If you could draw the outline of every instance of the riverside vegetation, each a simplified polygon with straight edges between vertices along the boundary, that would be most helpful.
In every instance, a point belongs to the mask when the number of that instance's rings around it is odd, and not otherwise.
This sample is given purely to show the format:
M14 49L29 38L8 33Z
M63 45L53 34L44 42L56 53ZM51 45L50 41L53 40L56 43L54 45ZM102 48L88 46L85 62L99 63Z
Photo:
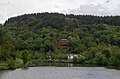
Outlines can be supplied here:
M56 13L35 13L33 14L27 14L15 17L13 17L7 20L3 25L1 23L0 28L0 69L13 69L21 67L34 66L35 66L41 62L67 62L67 58L68 52L73 54L77 54L79 56L74 58L72 62L75 63L84 64L107 65L120 66L120 16L104 16L106 17L101 16L81 15L71 15L73 14L67 15ZM56 40L58 39L68 39L69 41L69 46L65 47L62 47L56 46Z

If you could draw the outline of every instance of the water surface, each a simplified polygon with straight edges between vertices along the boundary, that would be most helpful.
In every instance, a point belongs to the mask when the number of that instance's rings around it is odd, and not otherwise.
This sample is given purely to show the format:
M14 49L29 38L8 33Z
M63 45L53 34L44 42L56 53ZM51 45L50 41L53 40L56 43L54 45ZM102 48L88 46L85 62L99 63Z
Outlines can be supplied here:
M120 70L113 69L109 69L102 67L58 67L46 66L44 67L31 67L27 69L23 69L9 70L0 71L0 79L120 79Z

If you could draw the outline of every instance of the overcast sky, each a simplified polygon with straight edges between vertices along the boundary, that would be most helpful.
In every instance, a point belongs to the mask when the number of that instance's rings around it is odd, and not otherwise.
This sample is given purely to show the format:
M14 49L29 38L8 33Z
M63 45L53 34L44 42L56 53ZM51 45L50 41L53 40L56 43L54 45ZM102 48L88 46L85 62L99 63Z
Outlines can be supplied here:
M6 19L7 20L10 16L11 17L27 13L31 13L44 12L55 12L71 14L80 14L97 15L120 15L120 0L0 0L0 23L4 23Z

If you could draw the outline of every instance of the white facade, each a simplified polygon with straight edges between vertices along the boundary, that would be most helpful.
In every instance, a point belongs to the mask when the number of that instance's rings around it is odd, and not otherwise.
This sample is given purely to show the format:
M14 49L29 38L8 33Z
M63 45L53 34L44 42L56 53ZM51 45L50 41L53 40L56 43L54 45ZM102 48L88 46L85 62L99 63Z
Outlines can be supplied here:
M77 56L76 54L69 54L68 57L68 59L73 60L74 57L78 57Z

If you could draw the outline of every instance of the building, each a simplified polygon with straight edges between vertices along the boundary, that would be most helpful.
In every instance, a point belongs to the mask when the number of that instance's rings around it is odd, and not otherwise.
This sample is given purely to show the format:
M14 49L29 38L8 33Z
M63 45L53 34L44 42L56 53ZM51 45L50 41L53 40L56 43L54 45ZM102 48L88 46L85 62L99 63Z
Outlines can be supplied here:
M67 39L61 39L57 40L57 46L64 47L68 46L69 44L69 40Z
M68 60L73 60L74 57L78 57L78 55L76 54L68 54Z

